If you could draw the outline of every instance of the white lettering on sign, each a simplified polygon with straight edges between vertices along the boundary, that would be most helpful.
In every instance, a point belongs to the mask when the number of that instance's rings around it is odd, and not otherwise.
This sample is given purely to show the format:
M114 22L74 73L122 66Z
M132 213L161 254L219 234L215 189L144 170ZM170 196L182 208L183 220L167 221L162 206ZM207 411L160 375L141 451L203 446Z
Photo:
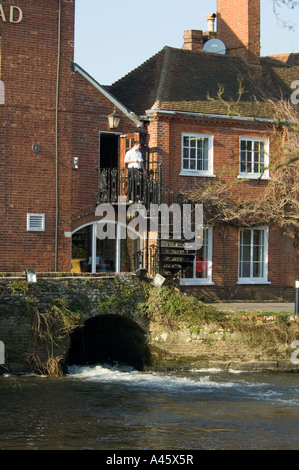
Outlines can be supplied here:
M11 5L8 9L8 6L7 9L6 13L2 4L0 4L0 19L3 23L7 22L16 24L21 22L23 19L23 12L21 8L20 7Z

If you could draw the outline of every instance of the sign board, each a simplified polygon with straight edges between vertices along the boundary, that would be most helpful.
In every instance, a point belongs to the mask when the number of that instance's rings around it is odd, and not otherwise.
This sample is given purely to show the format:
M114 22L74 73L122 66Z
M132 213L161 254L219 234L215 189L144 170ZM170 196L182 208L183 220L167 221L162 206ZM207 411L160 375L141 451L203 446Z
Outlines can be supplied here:
M163 284L165 280L165 278L159 274L156 274L152 282L152 284L156 286L157 287L161 287Z

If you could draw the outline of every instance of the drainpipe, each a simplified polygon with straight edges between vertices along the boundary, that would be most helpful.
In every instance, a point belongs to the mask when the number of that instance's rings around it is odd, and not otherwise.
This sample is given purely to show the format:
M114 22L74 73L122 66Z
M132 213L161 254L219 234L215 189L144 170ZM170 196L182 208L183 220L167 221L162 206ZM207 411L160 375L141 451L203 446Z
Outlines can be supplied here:
M55 162L55 170L56 174L55 176L55 180L56 202L55 227L55 272L59 271L58 270L58 234L59 212L59 174L59 164L58 141L58 129L59 107L59 88L60 70L61 48L61 18L62 0L59 0L58 30L58 43L57 66L57 73L56 96L56 100L55 133L55 145L56 149Z

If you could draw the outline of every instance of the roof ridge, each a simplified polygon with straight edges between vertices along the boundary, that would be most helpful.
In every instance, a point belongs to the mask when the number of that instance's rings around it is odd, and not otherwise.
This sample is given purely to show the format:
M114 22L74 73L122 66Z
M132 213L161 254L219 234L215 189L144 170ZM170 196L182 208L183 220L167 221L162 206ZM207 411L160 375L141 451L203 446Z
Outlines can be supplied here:
M167 46L165 46L163 50L164 50L164 56L160 74L159 83L157 89L156 96L152 109L159 109L163 96L164 92L167 75L168 69L171 50L172 49Z

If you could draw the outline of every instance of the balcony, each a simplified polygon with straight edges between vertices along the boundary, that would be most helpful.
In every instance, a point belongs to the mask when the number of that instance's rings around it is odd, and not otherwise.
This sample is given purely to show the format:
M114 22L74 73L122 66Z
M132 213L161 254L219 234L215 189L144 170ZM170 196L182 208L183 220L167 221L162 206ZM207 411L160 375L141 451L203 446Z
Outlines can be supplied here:
M145 175L137 169L134 170L125 168L120 170L116 168L99 169L99 182L98 203L105 203L116 204L120 202L133 203L141 203L147 207L151 204L165 204L170 205L176 203L180 205L190 202L183 194L162 184L162 166L160 165L157 170L151 170Z

